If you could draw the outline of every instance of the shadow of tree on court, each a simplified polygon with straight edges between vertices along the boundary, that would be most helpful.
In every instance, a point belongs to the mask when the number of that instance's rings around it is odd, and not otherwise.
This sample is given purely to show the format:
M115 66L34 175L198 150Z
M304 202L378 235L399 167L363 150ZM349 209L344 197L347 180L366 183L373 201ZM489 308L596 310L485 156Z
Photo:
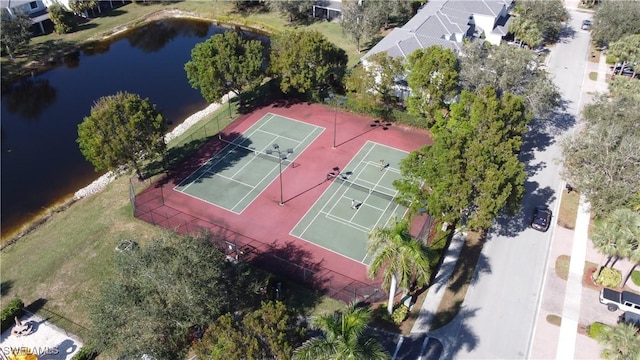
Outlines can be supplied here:
M230 146L216 136L212 136L206 139L197 140L184 144L183 146L175 147L169 150L166 157L167 169L167 176L160 181L157 185L164 185L173 181L179 182L191 175L217 154L224 150L224 155L216 158L215 163L207 172L198 174L199 178L193 180L193 182L201 182L201 178L209 178L214 176L214 174L225 170L233 166L244 157L251 156L255 156L252 152L243 148ZM236 132L222 135L224 140L238 144L248 148L252 146L251 140ZM156 164L158 170L163 167ZM224 149L229 146L227 150Z

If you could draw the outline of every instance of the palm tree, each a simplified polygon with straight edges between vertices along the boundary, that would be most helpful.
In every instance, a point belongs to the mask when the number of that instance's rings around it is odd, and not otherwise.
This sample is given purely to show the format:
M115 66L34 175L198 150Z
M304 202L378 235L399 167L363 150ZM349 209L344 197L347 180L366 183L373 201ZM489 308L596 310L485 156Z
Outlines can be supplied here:
M640 353L640 335L638 335L638 327L629 323L619 323L616 327L606 329L597 340L604 346L604 348L601 353L602 358L609 360L637 360Z
M608 257L607 263L609 263L613 257L620 258L630 257L632 253L634 245L638 243L638 238L640 217L630 209L615 209L602 223L595 228L591 239L595 247L599 252ZM601 261L598 271L594 272L594 279L598 276L603 265Z
M430 281L432 253L428 247L421 242L413 239L409 233L409 220L405 219L399 222L392 220L386 227L376 228L369 234L369 240L367 248L367 256L371 256L372 260L369 266L368 273L371 278L375 278L383 267L383 286L389 288L388 314L393 312L393 302L397 285L408 290L414 282L417 286L424 286Z
M322 331L323 335L308 340L295 350L293 356L293 360L357 360L361 359L382 360L391 359L388 353L376 339L370 336L363 336L371 316L370 308L357 307L355 302L348 306L344 312L337 312L333 314L320 316L312 320L312 328Z

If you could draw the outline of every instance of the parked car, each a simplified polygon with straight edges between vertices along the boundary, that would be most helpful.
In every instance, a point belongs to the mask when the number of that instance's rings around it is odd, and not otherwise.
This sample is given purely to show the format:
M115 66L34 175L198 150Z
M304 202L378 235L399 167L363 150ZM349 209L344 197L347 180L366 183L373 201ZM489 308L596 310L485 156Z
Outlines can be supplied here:
M582 22L581 29L584 30L590 30L592 24L591 20L583 20Z
M552 216L552 212L547 206L543 205L538 205L535 209L532 218L530 226L534 229L544 232L546 232L549 228Z
M600 293L599 298L600 303L607 305L608 311L616 311L619 309L627 312L631 312L636 314L640 314L640 295L629 291L624 291L620 292L607 288L603 288Z

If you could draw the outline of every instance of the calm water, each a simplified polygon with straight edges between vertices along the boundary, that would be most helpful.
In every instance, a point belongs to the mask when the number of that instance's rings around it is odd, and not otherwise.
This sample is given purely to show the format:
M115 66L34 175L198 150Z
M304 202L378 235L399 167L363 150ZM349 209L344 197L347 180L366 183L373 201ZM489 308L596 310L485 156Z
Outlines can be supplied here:
M215 34L226 30L206 22L172 19L153 23L95 48L66 58L63 64L49 71L3 89L1 103L1 224L4 237L52 205L92 182L99 176L81 154L76 143L78 125L90 112L91 107L98 98L124 91L138 94L144 98L149 98L174 126L191 114L207 106L198 90L192 89L187 80L184 65L190 58L191 48Z

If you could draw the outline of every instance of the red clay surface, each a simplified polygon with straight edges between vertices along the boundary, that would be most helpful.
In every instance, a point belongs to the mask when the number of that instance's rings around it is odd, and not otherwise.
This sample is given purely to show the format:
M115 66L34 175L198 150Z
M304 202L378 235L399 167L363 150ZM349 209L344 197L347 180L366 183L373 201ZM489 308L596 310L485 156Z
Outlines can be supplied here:
M366 266L292 236L288 234L331 183L323 181L335 166L344 168L366 141L372 141L406 151L411 151L432 143L428 133L403 126L390 125L385 131L381 126L372 126L375 120L343 112L337 112L337 148L333 150L335 110L322 105L305 103L285 106L272 105L241 117L224 130L225 134L242 133L266 114L271 113L323 127L327 129L295 160L298 166L286 168L282 173L284 200L301 194L280 207L280 186L277 178L239 215L173 190L173 188L225 145L216 140L210 141L191 159L148 188L136 197L136 217L148 222L183 233L193 232L201 228L209 229L215 234L223 235L231 245L222 244L232 257L242 256L259 266L276 273L324 290L331 296L348 302L355 297L379 297L385 295L376 289L378 282L366 278ZM424 222L426 217L416 217ZM335 239L343 242L349 239ZM242 255L238 249L244 249Z

